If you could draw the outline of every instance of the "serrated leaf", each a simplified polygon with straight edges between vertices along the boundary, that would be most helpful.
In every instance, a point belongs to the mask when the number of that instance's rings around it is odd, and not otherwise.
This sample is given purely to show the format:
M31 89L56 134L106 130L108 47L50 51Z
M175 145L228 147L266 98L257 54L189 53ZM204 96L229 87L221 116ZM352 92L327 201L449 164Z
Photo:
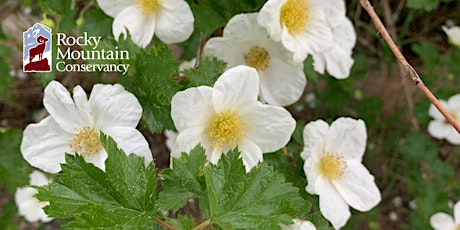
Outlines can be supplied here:
M172 158L172 169L166 169L161 172L162 182L163 187L159 194L158 207L162 210L173 210L173 212L184 206L189 199L197 198L200 195L205 191L204 186L203 169L206 159L205 151L202 147L198 146L191 150L190 154L182 153L181 158Z
M101 141L108 154L106 162L106 172L85 161L83 157L66 154L66 164L62 164L62 173L53 175L52 183L38 188L37 198L44 201L49 201L50 205L44 208L48 215L62 218L75 217L75 221L69 222L68 227L72 229L88 228L109 229L146 229L152 227L152 223L157 214L155 203L156 195L155 165L150 164L147 168L144 164L144 159L133 154L127 156L116 144L113 139L102 134Z
M248 0L244 1L236 0L201 0L197 2L191 0L187 0L190 6L195 17L195 26L200 29L200 30L204 37L209 35L219 28L224 27L225 25L234 15L242 13L247 13L259 11L262 6L267 0Z
M334 228L330 227L330 226L329 222L322 216L320 212L315 212L315 213L308 215L306 219L313 223L315 226L317 230L331 230Z
M5 184L9 192L13 194L18 187L23 187L29 184L29 176L32 171L32 169L28 164L22 157L20 150L20 145L22 137L21 131L17 130L0 130L0 173L0 186Z
M140 50L139 56L143 58L136 58L135 67L136 73L131 77L124 77L120 79L120 83L122 84L137 97L143 108L143 123L154 133L159 133L165 128L173 130L175 129L170 113L170 102L175 93L182 89L181 85L171 79L171 77L177 75L178 69L178 65L174 58L171 50L166 46L162 45L151 49L150 51Z
M195 222L196 222L194 218L189 216L180 215L176 217L178 218L176 219L172 219L170 220L170 224L175 227L179 230L193 230L195 226Z
M214 57L202 57L200 60L199 69L187 69L183 71L187 78L189 82L187 87L194 87L204 85L213 86L216 81L223 72L226 66L225 62L221 61Z
M292 223L291 219L295 218L300 207L304 206L304 200L298 196L299 190L290 184L285 182L284 177L275 172L272 167L264 163L254 168L247 174L241 159L240 160L238 150L232 150L222 156L217 165L210 165L205 168L204 172L207 188L209 203L209 218L212 223L219 226L224 229L280 229L279 224L281 223L288 224Z

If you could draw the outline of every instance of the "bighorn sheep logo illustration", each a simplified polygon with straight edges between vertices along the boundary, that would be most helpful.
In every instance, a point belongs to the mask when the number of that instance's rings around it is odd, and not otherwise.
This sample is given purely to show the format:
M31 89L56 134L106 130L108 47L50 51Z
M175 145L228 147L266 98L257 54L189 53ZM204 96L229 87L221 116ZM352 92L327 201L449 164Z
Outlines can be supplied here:
M48 41L48 39L42 36L38 36L36 40L38 44L34 47L29 50L29 62L32 62L33 58L38 55L38 61L40 61L42 60L42 56L46 47L46 41Z
M52 63L53 59L52 50L52 30L44 25L39 23L35 23L34 25L23 32L23 72L52 72Z

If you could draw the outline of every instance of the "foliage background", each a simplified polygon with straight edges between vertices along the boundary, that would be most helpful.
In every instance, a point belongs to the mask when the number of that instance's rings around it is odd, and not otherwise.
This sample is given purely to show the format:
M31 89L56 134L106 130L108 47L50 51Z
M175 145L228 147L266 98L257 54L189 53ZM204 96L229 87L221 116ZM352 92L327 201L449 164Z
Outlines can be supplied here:
M383 196L382 202L370 212L364 213L355 212L344 229L430 229L429 217L437 211L452 212L447 203L460 200L460 147L451 145L445 141L431 138L425 129L431 119L428 114L429 102L417 91L410 81L401 77L398 66L390 50L379 36L357 0L347 0L347 15L354 23L358 38L354 53L355 64L348 79L341 81L314 73L311 66L312 59L306 61L305 69L309 83L301 100L288 108L298 121L298 128L288 146L289 156L284 158L282 154L266 154L264 159L285 175L286 179L303 190L306 183L302 170L302 162L298 154L303 146L301 132L305 123L319 118L331 121L340 116L351 116L365 120L368 130L368 142L364 163L374 176ZM99 10L95 1L69 0L54 1L48 0L35 0L13 1L0 0L0 180L1 184L0 205L0 229L56 229L61 223L55 221L47 225L29 224L17 215L13 197L16 188L26 185L31 168L22 160L18 147L21 139L21 132L27 124L37 122L47 114L42 105L43 89L47 82L55 78L69 88L80 84L89 92L93 84L100 82L109 83L120 82L133 92L155 91L163 92L153 97L138 97L144 108L143 123L139 127L149 141L158 171L169 166L169 153L164 143L165 138L161 131L164 127L172 129L173 125L167 115L154 117L158 114L168 114L169 99L174 92L187 87L202 84L212 85L224 65L216 60L205 60L201 63L208 71L188 71L189 80L177 82L161 80L160 75L175 75L179 62L195 57L202 37L221 34L221 28L236 13L257 11L265 0L211 0L189 1L196 19L196 30L190 39L182 44L168 47L159 46L151 50L139 50L128 42L119 45L130 50L137 58L131 60L136 67L140 81L152 87L141 88L129 78L111 74L96 73L84 74L79 73L29 74L22 73L22 31L43 19L44 12L55 24L55 31L76 35L86 31L95 36L111 36L111 19ZM451 46L441 28L447 21L460 26L460 5L458 0L411 0L403 1L377 0L371 2L405 55L427 85L440 99L447 99L460 91L460 49ZM196 205L190 205L178 212L199 216ZM311 196L313 208L317 208L317 197ZM112 40L107 39L104 45L109 48L114 45ZM311 92L316 96L314 102L306 99ZM155 73L153 77L144 73Z

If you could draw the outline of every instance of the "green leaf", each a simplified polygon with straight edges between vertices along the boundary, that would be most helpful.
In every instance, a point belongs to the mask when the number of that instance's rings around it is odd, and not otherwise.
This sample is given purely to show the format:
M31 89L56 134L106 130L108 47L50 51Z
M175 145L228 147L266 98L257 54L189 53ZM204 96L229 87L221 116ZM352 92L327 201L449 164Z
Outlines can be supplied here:
M162 183L163 187L159 194L158 207L162 210L172 210L175 212L186 204L189 199L196 198L203 194L205 190L204 186L203 169L206 159L205 151L202 147L198 146L191 150L190 154L182 153L181 158L172 158L172 169L166 169L161 172L160 176L163 178Z
M66 155L66 164L62 164L62 173L53 175L52 183L38 188L37 198L43 201L49 201L50 205L44 208L48 215L62 218L75 217L75 221L69 222L67 226L71 229L91 228L106 229L147 229L152 227L152 223L158 213L155 202L156 198L156 191L155 166L151 163L147 168L144 164L144 159L133 154L127 156L116 144L111 138L101 134L101 141L109 156L106 162L106 173L86 161L79 155Z
M196 3L197 1L187 0L190 6L195 17L195 26L201 30L202 36L207 36L213 33L217 29L225 26L225 25L234 15L242 13L247 13L259 11L262 6L266 1L264 0L248 0L244 1L236 0L201 0Z
M28 164L22 157L20 150L20 144L22 139L22 135L21 131L17 130L0 130L0 173L0 177L1 185L5 184L9 192L13 194L18 187L23 187L29 184L29 176L32 172L32 168Z
M238 150L233 150L222 156L217 165L210 165L204 169L204 174L207 187L209 207L209 215L210 221L224 229L279 229L279 223L289 224L292 223L291 219L296 218L299 209L304 206L305 202L298 194L299 190L290 184L285 182L284 177L275 172L272 167L264 163L254 168L247 174L240 158Z
M47 0L39 0L38 4L43 11L55 18L55 21L59 23L59 28L57 29L61 32L68 32L72 30L76 25L76 21L74 17L77 11L75 6L72 0L63 0L59 1Z
M441 59L440 55L437 49L427 41L423 41L419 43L417 43L412 45L412 50L418 54L419 55L423 62L424 67L428 70L434 70L440 65Z
M329 221L328 221L324 218L320 212L316 212L314 213L309 215L305 218L314 224L317 230L331 230L334 229L330 227Z
M439 0L408 0L406 6L410 8L418 9L422 9L426 11L431 11L437 8L440 2ZM451 0L441 0L442 2L447 2Z
M172 97L180 90L182 89L181 85L174 81L172 77L177 75L178 69L178 65L174 58L171 50L167 46L163 45L151 49L150 51L140 50L138 56L143 58L137 58L135 64L136 73L131 77L122 77L119 82L137 97L143 108L143 116L142 123L154 133L159 133L165 128L173 130L175 129L170 113L170 105Z
M170 222L171 225L176 227L179 230L193 230L195 226L195 219L192 217L181 215L180 215L176 217L178 218L176 219L171 219Z
M213 86L216 81L223 72L226 66L225 62L221 61L214 57L204 57L200 59L199 65L199 69L192 69L194 68L184 70L183 73L186 75L189 82L187 87L194 87L204 85Z
M112 36L112 27L113 19L107 15L101 10L98 8L85 12L87 13L84 16L84 23L80 29L80 35L84 32L91 32L90 35L93 36L104 36L102 37Z
M405 156L410 157L411 160L424 160L430 162L437 158L437 149L436 145L431 142L427 137L427 136L421 133L413 133L406 138L401 141L399 149L400 149L402 155Z

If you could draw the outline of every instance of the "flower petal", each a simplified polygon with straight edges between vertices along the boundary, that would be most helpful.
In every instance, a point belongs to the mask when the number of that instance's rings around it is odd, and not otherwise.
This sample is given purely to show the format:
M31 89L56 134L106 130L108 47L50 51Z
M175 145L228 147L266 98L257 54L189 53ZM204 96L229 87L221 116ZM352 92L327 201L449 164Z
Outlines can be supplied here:
M136 1L134 0L97 0L97 2L100 8L108 15L114 18L115 17L122 11L124 10L124 9L136 4Z
M73 92L73 98L76 108L79 113L80 116L84 123L85 124L91 127L94 125L94 120L91 114L91 110L87 97L86 93L81 86L77 85L79 86L74 87Z
M454 214L454 221L456 226L460 225L460 203L458 200L457 202L454 206L453 208Z
M292 63L287 63L279 59L273 59L268 68L264 71L259 71L260 77L260 85L262 98L272 105L285 106L295 103L301 96L306 85L306 78L303 69L303 64L301 63L296 64Z
M438 120L445 120L444 116L440 113L438 109L432 104L431 103L429 110L429 115L435 119ZM445 108L447 108L447 102L441 99L439 101L441 105Z
M205 126L197 126L189 128L188 128L178 134L176 140L176 144L177 148L172 151L171 149L171 156L174 157L180 157L181 153L185 152L189 153L192 149L200 143L203 142L203 137L205 137ZM202 146L204 147L203 143Z
M17 205L18 209L18 213L23 216L29 222L35 222L39 221L46 222L53 220L53 218L49 218L42 208L41 204L47 204L44 202L39 202L36 198L32 197L37 193L36 189L29 187L23 188L18 188L15 194L15 201Z
M138 156L143 157L146 165L150 163L153 159L151 151L148 143L145 138L136 128L118 126L102 130L106 134L112 137L117 144L117 146L123 150L127 155L133 153Z
M339 229L345 225L351 215L348 205L331 183L331 182L323 177L319 177L315 184L315 190L319 196L320 210L324 217L330 221L335 229Z
M325 10L327 20L329 25L334 27L339 24L343 22L343 18L346 17L346 10L345 1L343 0L338 0L340 1L334 0L322 0L322 2L325 2Z
M55 122L53 118L49 116L41 121L37 124L30 124L25 128L21 145L21 151L24 158L29 164L46 172L51 173L56 173L61 171L60 164L65 162L65 153L71 153L70 149L68 145L73 136L73 135L62 130L59 125Z
M245 166L246 172L249 172L252 168L258 164L258 163L263 161L263 154L260 148L257 144L252 141L248 139L244 139L239 143L238 147L241 152L241 157Z
M86 162L91 163L95 166L99 168L103 171L105 171L105 161L107 160L108 156L108 155L105 149L102 148L102 149L97 152L93 157L94 158L88 159L85 158L85 160Z
M253 68L246 66L237 66L225 71L216 82L213 88L212 97L212 102L217 113L225 110L232 109L236 112L249 104L257 100L259 88L259 77L257 71Z
M450 130L449 128L449 133L447 134L446 139L449 143L456 145L460 145L460 135L456 129L449 124Z
M304 148L302 154L301 152L301 157L305 160L313 156L322 156L324 150L323 149L327 139L327 135L329 131L329 125L325 121L321 120L317 120L308 123L305 127L303 131Z
M156 34L160 40L168 44L182 42L188 39L192 33L194 29L194 17L191 10L189 6L186 2L182 0L180 4L173 4L174 8L169 9L165 7L161 8L156 18Z
M199 126L206 126L211 117L215 115L215 111L214 111L211 98L212 92L212 88L207 86L200 86L195 88L189 88L183 91L176 93L173 97L171 103L171 113L172 119L178 132L181 132L189 128Z
M345 159L348 160L356 159L360 162L365 151L365 149L367 138L366 128L364 123L361 119L356 120L351 118L341 117L336 120L331 124L328 135L328 138L325 145L325 152L339 154Z
M70 133L74 132L78 129L85 126L92 125L87 123L88 121L86 116L86 112L80 113L81 112L77 107L75 103L70 96L70 94L67 90L63 85L56 81L52 81L47 86L44 91L44 105L50 115L61 128ZM83 101L80 95L75 96L80 103ZM76 90L77 94L80 94L78 87Z
M350 71L353 65L354 61L350 54L339 48L335 47L328 51L322 53L324 56L325 61L326 59L326 65L327 71L329 74L337 79L344 79L348 77L350 73ZM315 61L316 63L316 58Z
M142 108L136 97L131 93L127 91L120 84L110 85L96 84L93 88L89 101L96 128L100 130L116 126L136 127L142 115Z
M268 35L266 29L257 23L258 13L245 13L243 14L238 14L231 18L225 27L223 32L223 36L227 38L236 39L240 40L241 44L247 41L261 40L268 39Z
M315 189L316 180L321 177L321 173L319 169L318 168L319 161L320 159L316 157L311 157L306 159L303 167L308 183L305 189L308 193L313 194L317 194L316 190Z
M271 38L275 40L276 41L280 41L281 39L281 33L282 31L280 19L280 11L281 7L285 4L286 0L268 0L263 6L260 10L258 16L257 20L259 24L263 27L267 29L267 31Z
M368 211L378 204L381 200L380 192L374 181L374 177L370 173L359 161L355 160L347 161L347 165L344 174L339 178L333 181L332 182L337 190L348 204L355 209L363 212Z
M439 212L430 217L430 222L431 226L436 230L442 230L455 229L455 225L452 216L442 212Z
M242 110L239 111L240 117L244 122L247 127L247 131L244 138L246 138L257 144L263 153L273 152L283 147L290 139L295 127L295 120L287 110L281 107L268 105L264 105L259 102L253 102Z
M447 105L450 111L455 113L459 116L460 116L460 98L460 94L457 94L450 97L447 102ZM458 120L460 120L460 117L459 118L458 116Z
M357 38L353 23L347 17L343 17L343 18L338 26L333 27L332 30L333 42L348 54L348 53L351 54L351 52L356 43Z
M207 41L204 50L204 54L209 56L213 56L223 61L227 62L227 68L230 68L239 65L245 64L244 55L246 51L250 48L246 42L244 43L230 38L220 37L215 37Z
M428 133L433 137L437 139L441 139L446 138L450 135L449 134L453 128L454 127L451 127L449 123L447 123L444 119L443 121L439 120L434 120L430 122L428 126Z
M144 14L140 8L136 5L132 5L134 6L127 7L116 16L112 25L112 31L114 36L117 41L121 34L126 34L126 28L127 28L131 36L132 41L141 47L146 47L151 41L154 35L156 22L155 15L148 14Z
M40 171L36 170L32 170L34 171L29 175L30 179L30 185L42 186L47 184L49 183L49 179L47 178L45 174Z

